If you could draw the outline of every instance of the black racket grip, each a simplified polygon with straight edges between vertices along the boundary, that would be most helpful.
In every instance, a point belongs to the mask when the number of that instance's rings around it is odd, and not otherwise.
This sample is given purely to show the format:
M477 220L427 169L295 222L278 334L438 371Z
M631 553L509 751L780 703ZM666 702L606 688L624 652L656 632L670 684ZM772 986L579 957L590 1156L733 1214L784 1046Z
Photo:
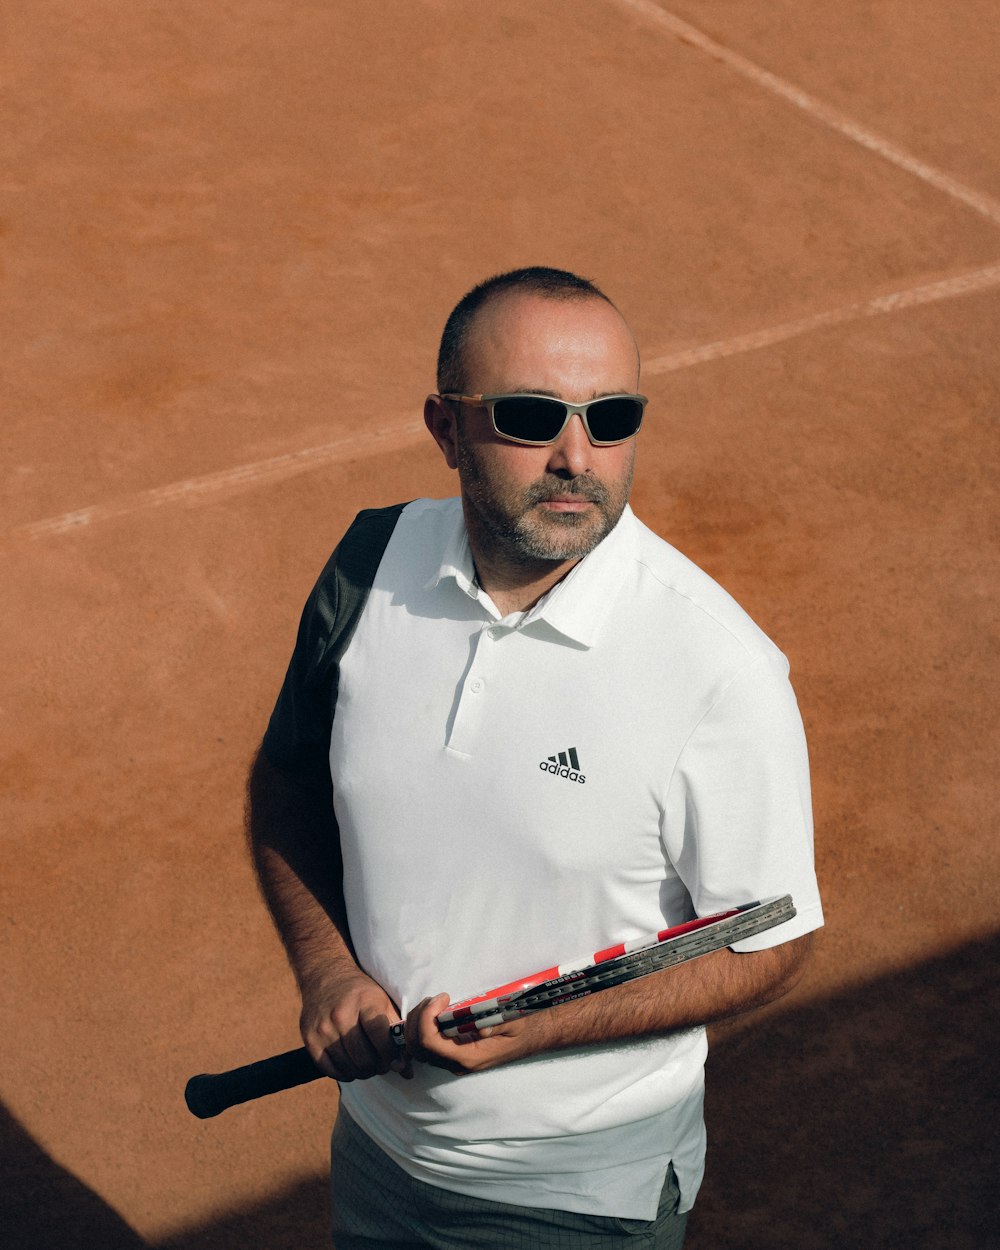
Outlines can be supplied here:
M197 1075L190 1078L185 1088L185 1100L190 1113L201 1119L214 1117L229 1107L321 1078L325 1075L317 1067L306 1049L303 1047L222 1073Z

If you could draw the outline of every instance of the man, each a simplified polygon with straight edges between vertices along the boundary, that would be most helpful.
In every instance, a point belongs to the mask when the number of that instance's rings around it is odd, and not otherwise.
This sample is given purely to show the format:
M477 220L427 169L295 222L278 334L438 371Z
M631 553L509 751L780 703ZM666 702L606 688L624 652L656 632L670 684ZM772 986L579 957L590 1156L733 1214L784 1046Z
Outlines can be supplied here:
M460 498L391 509L394 525L356 629L338 664L329 663L334 578L329 564L305 610L295 654L250 781L250 831L260 879L302 991L302 1038L319 1066L342 1085L333 1149L334 1227L337 1250L380 1246L679 1246L703 1170L704 1024L774 1000L797 982L822 913L815 882L805 742L782 655L718 586L635 519L628 506L642 408L637 346L619 311L594 285L563 271L534 268L499 276L470 291L448 320L439 357L438 392L425 401L425 423L459 481ZM728 950L496 1028L471 1043L442 1037L434 1018L454 1000L573 955L751 900L791 892L797 919ZM405 1019L403 1057L389 1029ZM546 768L562 754L573 768Z

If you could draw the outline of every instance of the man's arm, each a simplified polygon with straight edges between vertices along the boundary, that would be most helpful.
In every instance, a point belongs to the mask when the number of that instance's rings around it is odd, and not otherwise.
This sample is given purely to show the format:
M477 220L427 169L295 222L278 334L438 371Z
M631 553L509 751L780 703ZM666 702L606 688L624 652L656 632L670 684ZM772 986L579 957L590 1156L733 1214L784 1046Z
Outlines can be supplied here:
M424 1000L409 1013L406 1024L407 1047L416 1057L459 1073L480 1071L538 1053L585 1045L679 1032L746 1012L776 999L791 990L801 977L813 941L811 934L759 952L737 953L728 948L600 993L485 1030L480 1040L466 1041L442 1037L433 1020L449 1003L447 994Z
M339 839L329 785L305 781L274 768L261 750L252 764L248 783L247 820L248 841L262 892L286 950L302 997L300 1028L306 1048L323 1072L342 1082L387 1072L398 1053L389 1036L389 1026L400 1019L396 1006L383 989L359 968L351 945L344 904Z

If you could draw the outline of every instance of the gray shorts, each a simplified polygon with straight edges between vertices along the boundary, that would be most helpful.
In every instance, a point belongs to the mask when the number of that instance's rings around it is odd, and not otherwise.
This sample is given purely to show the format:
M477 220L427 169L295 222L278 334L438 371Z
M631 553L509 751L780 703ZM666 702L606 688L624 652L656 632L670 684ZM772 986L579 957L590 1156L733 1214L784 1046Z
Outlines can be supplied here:
M457 1194L412 1178L385 1154L341 1110L332 1136L332 1231L336 1250L415 1250L429 1246L438 1250L540 1250L626 1250L681 1250L688 1215L678 1215L679 1190L672 1166L668 1170L656 1219L649 1221L598 1216L514 1205Z

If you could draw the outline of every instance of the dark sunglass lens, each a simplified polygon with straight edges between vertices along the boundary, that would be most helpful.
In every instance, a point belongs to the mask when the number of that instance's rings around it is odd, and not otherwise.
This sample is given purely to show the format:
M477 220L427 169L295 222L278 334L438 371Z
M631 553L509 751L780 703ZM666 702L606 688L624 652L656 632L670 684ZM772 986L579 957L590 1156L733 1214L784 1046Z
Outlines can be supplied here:
M513 396L495 401L494 406L494 424L499 433L513 439L541 443L553 440L558 434L565 421L566 409L562 403L548 399L529 396Z
M641 425L644 407L640 401L629 397L604 399L592 404L588 409L587 418L592 438L598 442L612 442L625 440L637 433Z

